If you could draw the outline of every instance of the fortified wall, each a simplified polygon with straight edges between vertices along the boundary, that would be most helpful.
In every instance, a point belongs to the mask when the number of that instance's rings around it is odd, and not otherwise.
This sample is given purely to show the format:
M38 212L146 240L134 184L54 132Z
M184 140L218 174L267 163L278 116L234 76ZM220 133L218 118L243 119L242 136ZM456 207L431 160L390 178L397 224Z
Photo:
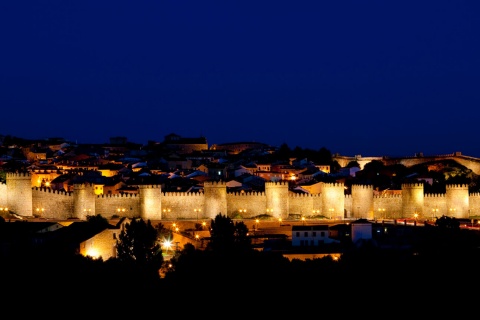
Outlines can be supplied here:
M0 208L8 208L9 211L25 217L40 217L61 220L75 218L84 220L88 216L99 214L108 219L114 216L132 218L139 217L150 220L203 219L213 219L218 214L223 214L233 218L242 218L247 219L266 214L278 219L288 219L290 215L309 217L323 216L330 219L361 218L371 219L402 218L430 219L444 215L459 218L469 218L480 214L480 193L469 193L468 185L447 185L445 194L424 194L423 183L403 184L401 190L394 194L375 195L372 185L352 185L351 194L345 195L344 185L340 183L320 183L319 194L300 194L289 191L287 182L265 182L265 192L243 192L228 193L225 182L204 182L204 193L164 192L159 185L140 185L138 194L108 195L96 195L92 184L82 184L74 185L73 192L61 192L43 187L32 187L32 177L27 173L8 173L5 185L0 183Z
M428 162L444 160L453 160L466 167L476 174L480 174L480 159L474 157L462 155L462 152L453 152L455 153L441 155L425 156L421 153L414 156L408 157L362 157L360 154L353 157L348 156L334 155L333 160L337 161L341 167L345 167L352 161L356 161L363 170L365 165L373 161L381 161L384 165L389 166L399 164L409 167Z

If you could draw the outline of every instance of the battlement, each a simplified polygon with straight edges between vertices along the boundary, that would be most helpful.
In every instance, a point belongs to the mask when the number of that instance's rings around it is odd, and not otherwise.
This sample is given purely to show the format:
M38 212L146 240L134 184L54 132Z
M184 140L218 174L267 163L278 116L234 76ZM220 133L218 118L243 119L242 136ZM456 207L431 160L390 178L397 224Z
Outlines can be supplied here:
M240 192L236 191L234 192L230 192L226 194L229 196L240 196L238 197L253 196L263 197L265 196L265 192L258 191Z
M468 189L468 185L466 184L452 184L448 185L447 183L446 187L446 190L457 189Z
M15 173L9 172L6 173L6 178L9 179L13 179L26 178L31 179L31 174L28 172L17 172Z
M366 189L373 190L373 185L367 185L353 184L352 187L352 189Z
M316 194L302 193L298 193L290 192L288 196L292 198L320 198L320 194Z
M284 181L268 181L266 182L265 183L265 187L270 186L288 186L288 182Z
M63 195L71 196L72 194L72 192L65 191L63 190L56 190L46 187L33 187L32 190L47 193L49 193Z
M343 183L339 183L334 182L330 183L325 183L325 185L324 183L325 187L343 188L344 186L344 184Z
M389 199L402 198L402 195L400 194L374 194L373 197L375 199Z
M138 194L127 193L123 193L121 194L105 194L95 196L98 198L134 198L138 197Z
M423 183L405 183L403 184L402 185L402 189L407 188L422 188L424 187Z
M138 188L141 189L161 189L161 185L138 185Z
M204 187L226 187L226 182L224 181L205 181L204 183Z
M424 197L427 198L445 198L445 194L438 194L434 193L436 194L424 194Z
M168 198L169 197L203 197L204 195L203 193L197 192L163 192L162 194L163 196Z

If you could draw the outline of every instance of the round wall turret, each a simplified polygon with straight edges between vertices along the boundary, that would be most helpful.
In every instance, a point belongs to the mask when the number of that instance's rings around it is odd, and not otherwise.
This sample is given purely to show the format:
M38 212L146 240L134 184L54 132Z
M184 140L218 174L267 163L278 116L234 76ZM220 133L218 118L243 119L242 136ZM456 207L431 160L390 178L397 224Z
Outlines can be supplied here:
M446 193L447 215L451 217L460 218L469 218L470 213L469 210L469 192L467 184L460 185L456 184L451 185L446 185Z
M423 211L424 207L424 185L421 183L411 183L407 184L402 184L402 217L408 218L425 219Z
M87 216L96 216L95 209L95 200L96 196L94 192L94 188L92 184L88 183L86 184L74 184L73 193L73 207L74 209L72 218L77 218L82 220L86 220Z
M162 208L161 204L162 196L161 187L152 185L139 185L140 207L140 217L146 220L162 220Z
M288 217L289 211L288 213L289 201L288 193L289 191L288 186L288 182L265 182L266 206L266 212L271 212L274 217L284 219Z
M351 189L352 199L352 209L353 217L358 219L362 218L367 219L374 219L374 212L373 189L373 185L352 185Z
M222 181L204 181L204 188L205 200L204 205L205 207L203 211L206 217L210 219L214 219L218 214L227 215L227 192L226 183Z
M6 184L8 185L7 194L7 204L9 211L21 216L33 216L32 184L31 177L30 173L27 172L23 173L6 173Z
M324 183L322 189L321 193L322 201L322 215L330 219L343 219L345 216L344 210L345 204L345 189L343 183Z

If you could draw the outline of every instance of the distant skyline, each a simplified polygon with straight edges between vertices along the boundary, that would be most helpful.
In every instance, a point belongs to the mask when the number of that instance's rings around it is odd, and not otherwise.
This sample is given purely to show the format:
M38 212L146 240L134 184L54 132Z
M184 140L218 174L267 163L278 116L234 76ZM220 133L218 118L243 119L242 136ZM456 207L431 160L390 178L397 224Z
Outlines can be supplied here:
M82 143L107 143L110 137L125 136L131 142L146 144L148 140L162 141L165 135L175 133L185 137L206 136L209 145L233 142L254 141L276 146L286 143L293 149L297 146L317 150L324 147L335 153L350 156L409 156L421 152L427 155L459 153L480 158L478 126L480 115L480 1L363 1L347 0L339 2L308 0L299 2L283 1L144 1L96 1L68 2L55 0L47 2L24 0L4 3L0 12L0 27L4 30L0 55L0 133L29 139L59 137Z

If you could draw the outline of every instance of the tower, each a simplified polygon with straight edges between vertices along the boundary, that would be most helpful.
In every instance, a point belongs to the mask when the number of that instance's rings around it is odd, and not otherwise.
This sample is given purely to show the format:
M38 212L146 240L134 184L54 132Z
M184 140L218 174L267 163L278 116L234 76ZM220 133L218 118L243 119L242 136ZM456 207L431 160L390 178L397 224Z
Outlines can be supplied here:
M273 215L278 218L287 218L289 213L288 211L289 205L288 198L288 182L265 182L266 206L267 209L270 209L267 211L273 212Z
M460 218L469 218L470 214L469 209L469 196L468 185L464 184L460 185L455 184L453 185L446 185L446 195L447 215L451 217Z
M321 194L322 200L322 214L326 217L330 219L343 219L344 217L345 198L344 183L324 183Z
M7 205L9 210L21 216L33 216L32 188L31 175L27 172L22 173L7 173L6 177L7 191Z
M74 184L73 199L73 217L83 220L86 220L87 216L95 216L95 200L96 194L95 196L93 185L89 183L85 184Z
M406 184L402 184L402 217L411 218L424 218L423 207L424 209L424 187L422 183L408 183Z
M209 218L214 218L217 214L227 215L227 194L226 183L222 181L205 181L204 185L205 203L204 201L205 209L204 207L205 216Z
M373 187L373 185L352 185L352 212L354 218L360 218L373 219L374 215Z
M146 220L162 220L161 208L162 209L161 203L162 195L160 186L144 185L139 185L140 209L140 217Z

